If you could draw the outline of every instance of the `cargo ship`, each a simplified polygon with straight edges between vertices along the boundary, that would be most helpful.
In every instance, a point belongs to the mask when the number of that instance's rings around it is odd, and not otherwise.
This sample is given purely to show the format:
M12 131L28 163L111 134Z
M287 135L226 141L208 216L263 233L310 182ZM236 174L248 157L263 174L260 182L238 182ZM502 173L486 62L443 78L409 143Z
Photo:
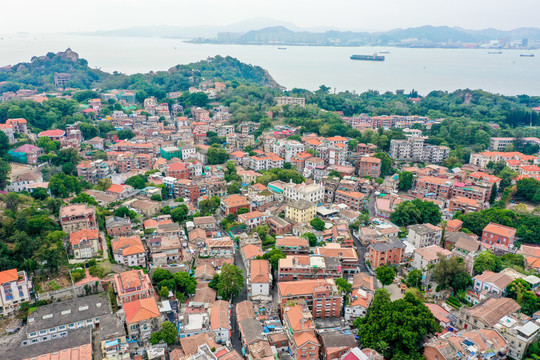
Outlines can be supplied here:
M378 54L376 53L372 55L353 55L349 58L352 60L356 60L375 61L383 61L385 60L385 56L376 55Z
M493 52L488 52L488 54L502 54L502 51L491 51Z
M520 54L520 57L535 57L535 55L533 54Z

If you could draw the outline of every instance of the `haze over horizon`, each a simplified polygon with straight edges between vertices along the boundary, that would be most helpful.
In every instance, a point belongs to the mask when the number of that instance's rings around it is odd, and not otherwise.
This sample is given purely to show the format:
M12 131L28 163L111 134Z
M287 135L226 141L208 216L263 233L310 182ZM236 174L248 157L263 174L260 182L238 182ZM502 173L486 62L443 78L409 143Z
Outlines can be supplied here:
M510 2L503 0L456 0L452 2L440 0L381 0L377 1L343 0L331 3L321 0L259 0L201 0L191 3L175 0L156 0L150 3L142 0L94 0L91 6L75 7L72 0L27 0L18 2L7 2L2 5L4 14L21 14L21 16L7 16L0 24L0 33L11 34L20 32L39 33L104 31L139 26L174 26L183 27L206 26L224 26L257 18L262 18L288 24L299 29L318 30L334 29L338 30L379 31L428 25L458 27L474 30L493 28L508 30L523 27L539 27L537 15L540 11L540 2L536 0L517 0Z

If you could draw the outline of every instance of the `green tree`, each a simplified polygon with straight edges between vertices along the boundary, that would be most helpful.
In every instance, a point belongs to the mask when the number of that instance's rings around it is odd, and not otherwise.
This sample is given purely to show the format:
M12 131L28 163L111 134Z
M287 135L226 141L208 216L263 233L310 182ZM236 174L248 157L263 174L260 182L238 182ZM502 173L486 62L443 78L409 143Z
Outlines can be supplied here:
M406 191L412 188L414 176L412 172L404 171L399 174L399 189L405 191Z
M154 201L156 201L161 202L162 200L162 198L160 194L154 194L151 196L151 200Z
M210 165L216 165L223 164L229 159L229 155L225 149L213 146L208 149L207 156L207 163Z
M302 238L308 239L310 248L311 247L315 247L318 245L318 241L316 235L312 233L308 232L301 235Z
M85 203L91 205L98 205L97 201L91 196L85 193L80 193L69 202L72 204L76 204Z
M111 187L112 183L111 179L107 178L105 178L99 180L96 186L96 189L102 191L106 191Z
M115 210L114 215L118 217L124 217L128 216L129 218L133 220L134 219L138 216L136 212L132 210L125 206L124 206Z
M0 158L0 190L5 189L8 183L9 175L11 171L11 167L10 163Z
M131 139L135 137L135 133L132 130L128 129L123 129L118 131L117 135L120 140L124 140Z
M183 223L187 218L189 212L189 208L185 204L181 204L173 209L170 214L173 221L179 223Z
M231 264L225 264L222 266L221 273L219 278L218 291L218 295L222 297L223 299L228 300L239 295L244 286L244 277L242 273L244 271Z
M182 293L187 296L195 293L197 283L196 279L186 272L178 272L173 275L176 285L176 290Z
M63 173L53 175L50 179L48 187L51 193L55 196L62 197L64 198L69 196L74 193L79 194L82 189L82 184L77 177L71 176Z
M150 339L150 343L153 345L157 345L161 340L161 332L159 331L152 333Z
M498 272L502 270L502 260L496 255L487 250L482 252L475 258L473 266L475 273L481 274L486 271Z
M409 288L420 288L422 284L423 275L421 270L417 269L412 269L409 273L406 280L406 283Z
M44 188L34 188L31 193L30 195L35 199L38 200L45 200L49 195L46 189Z
M276 270L278 267L279 263L279 259L283 259L287 257L286 256L284 252L280 249L272 249L272 250L264 254L263 254L262 258L265 259L269 260L269 261L271 265L272 269Z
M157 284L164 280L168 280L172 278L172 274L168 270L158 267L154 272L152 276L152 282L155 284Z
M532 290L531 292L531 286L524 280L519 278L514 280L507 286L506 291L506 296L511 298L515 300L522 308L522 312L527 315L531 316L540 309L540 300Z
M339 171L333 170L329 172L328 176L331 177L336 177L340 179L342 178L342 177L341 173L337 172Z
M342 294L347 294L351 293L352 289L352 284L350 283L345 279L341 278L337 278L336 280L335 278L335 283L339 290Z
M354 325L358 330L359 341L363 347L369 347L381 353L385 359L423 359L421 351L423 343L427 337L441 331L441 327L429 309L417 298L411 293L406 293L404 298L392 302L388 291L384 289L378 289L375 294L374 299L365 316L355 320Z
M169 291L168 287L164 286L160 288L159 293L159 294L161 298L166 299L168 298Z
M449 287L453 287L455 291L461 290L465 290L468 286L472 285L472 280L467 272L462 258L455 256L448 259L440 254L439 257L439 262L432 268L432 277L435 282L444 289Z
M164 321L161 327L160 335L160 339L165 342L170 346L176 344L177 342L178 331L176 326L172 323L169 321Z
M315 218L310 221L310 225L316 230L319 231L323 231L325 228L325 222L322 220L318 218Z
M145 176L141 175L136 175L131 177L126 180L125 184L132 186L135 189L142 189L146 187L147 178Z
M417 199L410 201L405 201L397 205L394 212L391 215L392 222L399 226L406 226L416 224L430 223L436 225L441 222L441 215L440 208L434 203L430 201L424 201Z
M375 271L377 278L381 283L384 287L385 286L392 284L396 274L395 269L386 265L382 265L384 266L379 266Z
M392 160L387 154L383 152L379 152L374 155L374 157L381 159L381 175L384 176L388 175L392 173Z

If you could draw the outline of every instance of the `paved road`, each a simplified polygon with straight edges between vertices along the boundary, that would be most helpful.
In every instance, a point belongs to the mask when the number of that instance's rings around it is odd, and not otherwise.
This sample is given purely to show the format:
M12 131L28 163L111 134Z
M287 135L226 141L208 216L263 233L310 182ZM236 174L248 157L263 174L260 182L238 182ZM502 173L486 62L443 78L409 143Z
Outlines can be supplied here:
M247 289L245 286L242 291L238 297L234 298L232 302L231 317L231 326L232 328L231 341L233 348L242 354L242 344L240 339L241 335L237 325L236 316L236 304L242 301L247 300ZM241 269L244 270L244 277L247 277L246 270L241 257L239 249L238 248L235 252L234 264Z
M368 249L362 245L358 239L354 234L351 234L353 238L354 243L357 250L358 255L359 259L359 263L360 271L364 272L368 272L367 267L365 263L365 253Z
M368 210L370 218L372 218L376 216L376 211L375 207L376 203L376 195L372 192L371 191L370 196L368 202Z

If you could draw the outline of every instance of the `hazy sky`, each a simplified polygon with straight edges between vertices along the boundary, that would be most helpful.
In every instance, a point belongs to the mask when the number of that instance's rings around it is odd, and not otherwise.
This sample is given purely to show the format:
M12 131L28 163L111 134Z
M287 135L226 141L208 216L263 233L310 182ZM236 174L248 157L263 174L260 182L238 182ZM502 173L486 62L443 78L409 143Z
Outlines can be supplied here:
M294 23L300 27L332 27L350 29L385 30L400 27L411 27L423 25L439 25L458 26L471 29L480 29L490 27L502 29L510 29L518 27L539 27L540 0L332 0L128 0L93 0L89 1L75 0L3 0L1 7L0 33L31 32L60 32L109 30L138 25L171 25L182 26L205 25L225 25L255 17L265 17Z

